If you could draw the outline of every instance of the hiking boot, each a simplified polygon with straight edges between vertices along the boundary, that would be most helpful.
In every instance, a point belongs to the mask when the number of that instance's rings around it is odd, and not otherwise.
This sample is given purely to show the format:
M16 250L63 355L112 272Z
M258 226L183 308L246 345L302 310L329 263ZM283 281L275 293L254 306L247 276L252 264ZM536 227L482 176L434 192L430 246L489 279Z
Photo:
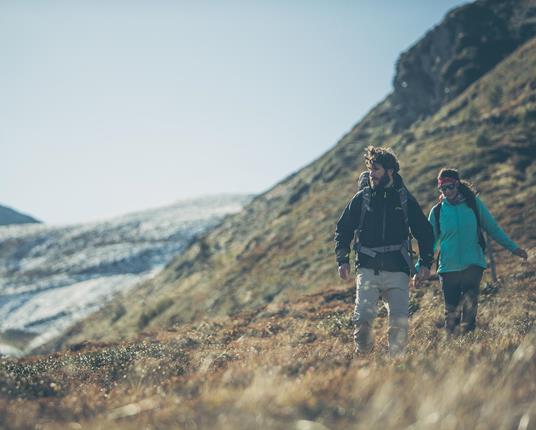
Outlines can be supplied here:
M367 355L372 352L373 348L373 344L371 343L363 347L362 347L357 344L355 345L354 352L355 355Z
M369 323L360 323L356 328L354 332L354 339L356 347L355 348L355 353L363 354L367 354L371 352L373 348L373 343L371 337L371 331Z

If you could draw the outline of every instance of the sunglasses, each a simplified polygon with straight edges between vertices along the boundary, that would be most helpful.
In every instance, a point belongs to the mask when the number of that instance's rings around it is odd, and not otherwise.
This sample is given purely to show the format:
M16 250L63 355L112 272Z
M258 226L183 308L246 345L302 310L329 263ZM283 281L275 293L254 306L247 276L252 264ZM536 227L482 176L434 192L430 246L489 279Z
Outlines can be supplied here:
M455 189L456 185L454 184L445 184L438 188L443 192L453 190Z

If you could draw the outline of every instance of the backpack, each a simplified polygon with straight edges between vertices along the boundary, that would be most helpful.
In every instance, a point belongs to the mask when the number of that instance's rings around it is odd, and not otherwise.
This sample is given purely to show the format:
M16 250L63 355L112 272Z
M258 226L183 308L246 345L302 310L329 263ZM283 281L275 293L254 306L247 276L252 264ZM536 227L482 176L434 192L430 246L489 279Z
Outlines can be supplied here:
M474 213L477 223L477 232L478 240L479 244L484 252L486 251L486 242L481 227L480 218L476 204L476 197L466 198L466 204L471 208ZM440 214L442 205L439 201L432 209L434 216L437 233L437 237L439 237L441 232L440 227ZM439 261L439 255L438 258Z
M371 249L363 247L359 243L359 236L362 231L365 217L367 212L371 211L371 205L372 189L370 185L369 172L365 171L360 174L358 181L358 192L363 191L363 199L361 209L359 224L354 236L356 247L356 251L362 251L373 257L375 256L369 252L371 251L375 254L375 249ZM410 274L414 274L413 257L415 253L412 248L412 236L409 229L408 208L408 191L404 185L398 191L404 218L404 222L408 237L399 249L409 267ZM396 246L388 246L386 247L380 247L387 251L395 250Z

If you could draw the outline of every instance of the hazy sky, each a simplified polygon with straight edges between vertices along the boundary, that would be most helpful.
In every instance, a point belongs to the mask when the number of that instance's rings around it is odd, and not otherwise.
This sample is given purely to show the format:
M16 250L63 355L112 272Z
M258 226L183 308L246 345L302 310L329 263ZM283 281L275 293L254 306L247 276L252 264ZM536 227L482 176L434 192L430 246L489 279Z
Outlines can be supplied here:
M93 220L171 203L185 197L225 192L261 192L324 153L372 107L390 91L396 57L438 23L449 9L466 1L395 0L297 1L18 1L0 0L0 203L55 224Z

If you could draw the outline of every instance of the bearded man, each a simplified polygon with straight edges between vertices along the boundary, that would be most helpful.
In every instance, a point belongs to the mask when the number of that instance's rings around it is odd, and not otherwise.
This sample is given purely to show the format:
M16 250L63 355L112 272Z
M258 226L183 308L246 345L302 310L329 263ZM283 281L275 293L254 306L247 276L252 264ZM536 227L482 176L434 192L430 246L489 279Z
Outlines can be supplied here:
M357 353L369 353L373 347L372 323L377 313L377 304L380 297L385 301L389 316L389 355L394 356L404 353L407 342L409 309L409 278L414 269L410 251L410 233L417 239L419 247L418 273L415 278L417 283L428 278L433 260L433 230L417 201L407 190L399 173L399 163L394 153L388 148L368 146L364 156L368 171L364 175L367 183L352 199L345 208L336 225L336 254L339 276L346 281L350 280L350 271L349 260L351 242L355 237L354 248L356 255L356 298L353 319L355 327L354 336Z

